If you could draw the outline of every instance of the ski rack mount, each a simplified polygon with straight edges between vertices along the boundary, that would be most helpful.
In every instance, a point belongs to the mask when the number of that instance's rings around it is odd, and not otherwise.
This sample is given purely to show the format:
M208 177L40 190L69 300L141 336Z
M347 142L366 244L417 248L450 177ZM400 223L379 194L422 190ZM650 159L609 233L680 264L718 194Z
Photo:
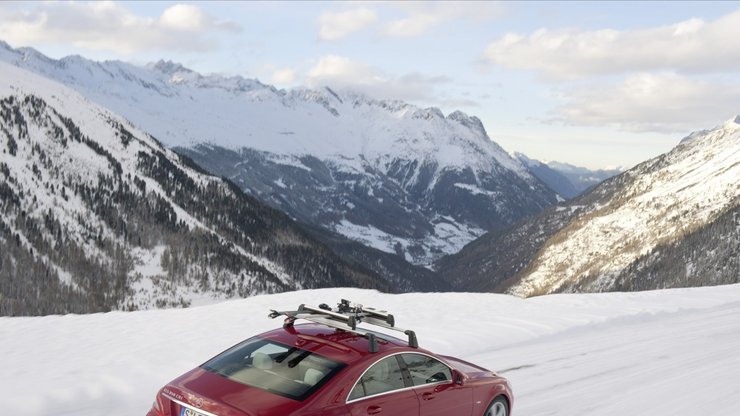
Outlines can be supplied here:
M408 345L413 348L418 348L418 342L414 331L396 327L393 315L386 312L356 304L351 304L349 300L342 299L335 310L323 303L318 307L302 304L294 311L280 311L272 310L268 316L273 319L279 316L285 316L286 318L283 324L284 328L291 327L297 319L302 319L365 337L369 340L369 352L378 352L377 338L385 339L379 334L356 326L361 323L369 324L404 333L408 338Z

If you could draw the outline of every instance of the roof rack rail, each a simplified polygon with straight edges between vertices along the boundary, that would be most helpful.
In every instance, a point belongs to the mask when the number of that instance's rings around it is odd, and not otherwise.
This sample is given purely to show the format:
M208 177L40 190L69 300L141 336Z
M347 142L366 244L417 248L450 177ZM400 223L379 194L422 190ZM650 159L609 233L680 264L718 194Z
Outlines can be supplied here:
M318 305L318 307L302 304L294 311L280 311L272 310L268 317L273 318L280 316L286 316L283 327L291 327L297 319L303 319L348 332L367 338L369 342L369 352L378 352L377 338L383 339L383 336L356 326L361 323L369 324L404 333L408 338L408 345L413 348L418 348L418 341L414 331L396 327L394 316L386 312L356 304L352 304L349 300L342 299L335 310L325 304Z

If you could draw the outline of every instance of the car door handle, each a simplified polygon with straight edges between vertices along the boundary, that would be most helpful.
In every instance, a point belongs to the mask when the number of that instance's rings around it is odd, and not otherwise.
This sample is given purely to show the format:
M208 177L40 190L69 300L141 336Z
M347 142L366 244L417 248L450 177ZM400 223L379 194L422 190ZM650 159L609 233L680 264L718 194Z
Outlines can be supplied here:
M378 414L382 412L382 407L378 406L371 406L367 408L367 413L371 415L373 415Z
M427 392L422 394L422 399L425 400L431 400L435 398L435 395L432 393Z

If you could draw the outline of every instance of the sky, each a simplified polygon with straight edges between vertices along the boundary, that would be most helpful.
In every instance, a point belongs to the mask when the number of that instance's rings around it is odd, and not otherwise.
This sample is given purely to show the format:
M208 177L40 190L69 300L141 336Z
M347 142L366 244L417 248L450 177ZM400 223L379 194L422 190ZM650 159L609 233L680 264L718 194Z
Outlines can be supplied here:
M251 77L280 88L328 86L362 92L379 99L400 99L422 107L438 107L446 114L459 109L482 120L490 137L511 152L522 152L532 158L565 162L592 168L628 167L671 149L690 132L714 127L740 114L740 2L239 2L0 2L0 39L15 47L30 46L55 59L74 54L97 60L117 59L143 65L161 59L176 61L200 72Z

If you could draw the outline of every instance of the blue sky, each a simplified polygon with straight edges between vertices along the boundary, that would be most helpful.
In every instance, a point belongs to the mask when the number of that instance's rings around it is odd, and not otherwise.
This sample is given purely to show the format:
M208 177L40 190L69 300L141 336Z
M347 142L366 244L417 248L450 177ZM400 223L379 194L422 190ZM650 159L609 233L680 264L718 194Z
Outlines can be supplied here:
M424 107L437 106L446 113L459 109L482 119L491 137L509 151L519 151L537 159L562 161L594 168L632 165L671 149L689 131L713 127L740 113L740 2L481 2L459 3L429 2L131 2L75 3L4 2L0 4L0 38L15 46L31 46L55 58L75 53L93 59L118 59L142 64L160 59L177 61L200 72L240 75L285 88L302 85L354 89L379 98L401 99Z

